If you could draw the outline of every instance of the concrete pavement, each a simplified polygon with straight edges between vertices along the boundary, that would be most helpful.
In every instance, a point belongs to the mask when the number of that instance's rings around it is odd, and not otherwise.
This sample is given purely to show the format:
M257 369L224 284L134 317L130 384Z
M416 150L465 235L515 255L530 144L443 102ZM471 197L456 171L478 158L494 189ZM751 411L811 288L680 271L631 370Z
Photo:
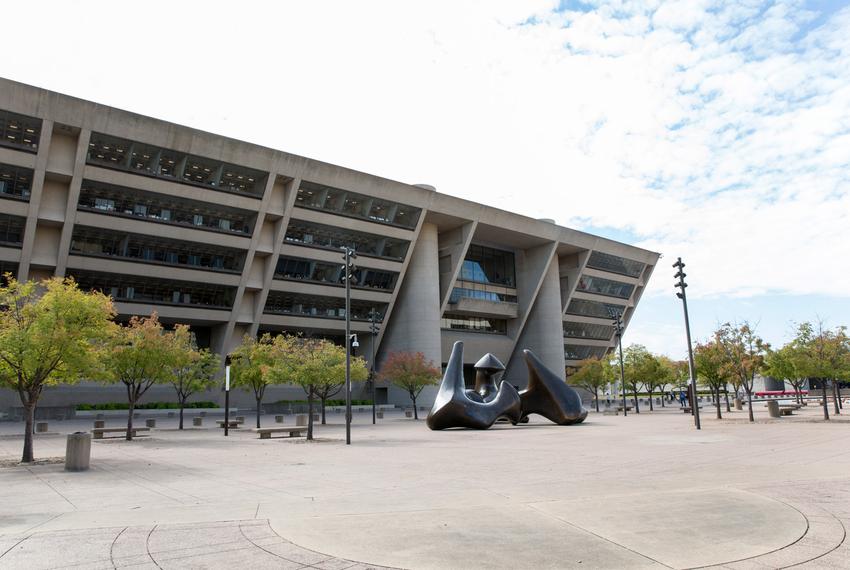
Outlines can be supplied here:
M92 442L92 471L67 474L59 463L0 469L0 568L132 567L215 568L248 564L252 567L305 567L490 568L496 566L547 568L780 568L798 564L810 568L850 568L846 528L850 522L850 427L843 419L827 424L817 421L817 409L769 423L763 410L756 425L738 421L747 412L733 412L729 420L717 421L704 412L704 430L694 431L689 417L673 409L625 417L591 414L583 426L558 427L542 420L520 427L499 426L487 431L430 432L423 424L392 413L374 427L368 414L356 416L352 446L345 446L341 416L330 417L333 424L317 428L318 442L285 439L259 440L250 431L235 431L227 440L214 428L177 432L166 423L149 437L129 443L120 439ZM0 424L0 460L20 454L21 436L12 435L15 424ZM36 437L37 457L61 456L64 451L64 435ZM89 428L90 422L52 422L51 432Z

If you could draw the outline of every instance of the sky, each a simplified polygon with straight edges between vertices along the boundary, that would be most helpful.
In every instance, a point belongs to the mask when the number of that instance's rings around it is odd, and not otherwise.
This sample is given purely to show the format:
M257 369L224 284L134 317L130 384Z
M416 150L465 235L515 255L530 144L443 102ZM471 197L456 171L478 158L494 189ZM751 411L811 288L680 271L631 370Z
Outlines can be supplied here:
M239 2L96 2L31 0L4 4L4 40L0 76L404 182L432 184L439 191L631 243L663 254L624 339L680 359L686 351L681 304L675 296L672 264L679 255L685 260L693 339L705 339L720 322L749 320L776 347L789 340L796 322L823 319L829 327L850 323L850 3L827 1L610 1L495 0Z

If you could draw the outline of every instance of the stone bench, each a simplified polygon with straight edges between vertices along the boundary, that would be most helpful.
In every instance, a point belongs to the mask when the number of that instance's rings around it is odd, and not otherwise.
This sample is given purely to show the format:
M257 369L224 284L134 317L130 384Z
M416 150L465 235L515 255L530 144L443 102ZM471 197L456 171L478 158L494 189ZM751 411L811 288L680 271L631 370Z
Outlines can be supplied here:
M616 407L617 411L620 412L624 410L624 407L621 405ZM633 410L633 406L626 406L625 409L627 412Z
M126 435L128 430L124 427L119 428L92 428L93 439L103 439L105 433L118 433ZM130 430L132 438L136 436L138 432L147 432L151 429L147 427L135 427Z
M238 429L242 423L236 420L229 420L225 423L225 420L217 420L216 423L219 428L224 428L226 423L229 429Z
M251 430L259 434L259 439L270 439L274 433L289 433L288 437L300 437L306 434L306 428L302 427L280 427L276 428L256 428Z
M692 407L688 406L686 406L682 408L683 413L691 413L692 411ZM698 409L703 409L703 406L698 406Z

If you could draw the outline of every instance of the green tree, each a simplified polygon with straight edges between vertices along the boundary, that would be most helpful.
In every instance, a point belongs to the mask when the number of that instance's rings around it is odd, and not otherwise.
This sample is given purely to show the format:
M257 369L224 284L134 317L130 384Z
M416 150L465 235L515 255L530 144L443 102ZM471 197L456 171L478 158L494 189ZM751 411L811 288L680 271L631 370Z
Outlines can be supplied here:
M177 325L173 333L173 346L175 353L170 381L177 394L179 406L179 430L184 429L184 410L189 397L199 392L208 390L216 385L221 362L219 356L206 349L197 349L192 334L187 325Z
M416 400L425 387L438 384L441 376L441 370L430 361L426 360L424 354L420 352L413 353L409 352L395 352L390 354L382 366L378 376L380 381L388 381L401 388L406 390L413 404L414 412L414 418L418 420L418 412L416 404Z
M799 324L797 334L791 343L800 354L799 364L801 373L810 378L817 378L821 381L824 419L829 420L827 397L827 383L832 380L835 392L834 405L834 413L839 414L840 410L837 386L839 380L847 378L850 374L847 363L850 358L850 342L845 327L841 327L831 330L824 327L823 322L819 321L815 326L808 322Z
M0 383L17 392L24 410L25 428L22 462L33 462L33 430L34 412L44 388L58 384L73 384L81 378L96 378L101 374L100 356L103 343L108 337L114 310L110 298L98 292L82 292L72 279L53 278L39 283L18 281L9 274L5 274L6 285L0 285Z
M722 419L720 403L720 391L725 389L731 375L731 369L727 361L726 353L719 341L715 339L705 343L697 343L694 349L694 362L698 379L708 386L715 400L717 419Z
M766 368L765 372L770 376L778 380L791 384L795 392L795 398L798 403L802 403L802 389L807 379L803 373L805 364L804 357L799 348L795 343L791 342L776 350L769 351L766 358Z
M267 332L258 340L246 334L241 344L231 353L231 386L240 387L253 393L256 404L256 427L261 428L261 411L262 401L266 388L271 384L275 383L275 377L271 372L275 365L275 357L277 353L274 340Z
M121 383L125 385L128 401L128 414L126 440L132 440L133 418L135 406L153 384L168 382L175 363L180 356L173 341L173 333L164 331L155 311L149 318L133 316L127 325L114 327L112 344L105 356L105 364L109 374L108 381Z
M752 394L755 376L765 369L765 358L769 345L757 335L754 328L745 320L741 325L725 323L716 331L715 336L725 355L727 364L732 376L746 392L748 404L749 421L754 422L752 403Z
M624 354L625 376L626 385L632 389L635 406L635 412L640 414L638 398L638 392L645 381L648 378L654 373L653 358L650 352L643 345L633 344L625 349Z
M596 403L596 411L599 412L599 390L614 379L614 372L610 361L606 358L601 359L596 357L593 357L580 361L579 368L570 378L570 382L593 393L594 399Z
M662 407L663 405L663 389L673 381L673 374L672 361L664 356L657 356L650 353L649 357L646 361L642 379L643 387L649 394L650 411L654 411L653 400L653 393L657 390L662 392Z

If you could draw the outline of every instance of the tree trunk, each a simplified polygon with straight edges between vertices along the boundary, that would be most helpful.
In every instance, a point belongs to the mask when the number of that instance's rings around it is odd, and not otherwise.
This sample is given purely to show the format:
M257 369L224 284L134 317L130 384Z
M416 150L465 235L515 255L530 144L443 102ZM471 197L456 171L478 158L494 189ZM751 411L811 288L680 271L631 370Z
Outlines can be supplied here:
M639 407L637 390L636 386L633 386L633 394L635 405L635 413L640 413Z
M28 463L33 462L33 442L34 416L35 404L31 398L30 398L28 402L22 402L24 405L25 423L24 444L21 462Z
M716 419L722 419L721 409L720 394L720 388L718 385L716 388L716 400L715 398L716 406Z
M411 398L413 403L414 419L418 420L418 412L416 402L416 396L415 394L411 392L410 395Z
M598 388L596 387L594 387L594 398L596 402L596 412L599 413L599 407Z
M749 421L754 423L754 417L752 403L752 396L750 388L744 387L747 395L748 405Z
M833 385L834 407L834 415L840 415L839 396L838 387L838 383L837 379L833 379Z
M731 409L729 399L728 387L725 384L723 388L727 414L731 412Z
M651 412L654 411L653 402L653 393L651 389L649 392L649 400L650 410Z
M185 398L181 398L179 404L180 402L179 415L179 430L183 430L184 428L184 416Z
M308 413L307 436L307 440L313 440L313 405L314 401L313 397L312 388L308 393Z
M128 441L132 441L133 417L135 403L135 399L131 398L129 402L128 411L128 415L127 430L125 438Z
M830 420L829 416L827 398L826 379L821 379L822 387L823 410L824 414L824 420Z
M258 430L261 426L261 422L260 418L261 414L261 406L262 396L256 398L256 427Z
M666 393L662 390L661 402L662 408L664 408L666 407L665 403L666 397Z
M326 425L326 397L321 397L321 423L322 425Z

